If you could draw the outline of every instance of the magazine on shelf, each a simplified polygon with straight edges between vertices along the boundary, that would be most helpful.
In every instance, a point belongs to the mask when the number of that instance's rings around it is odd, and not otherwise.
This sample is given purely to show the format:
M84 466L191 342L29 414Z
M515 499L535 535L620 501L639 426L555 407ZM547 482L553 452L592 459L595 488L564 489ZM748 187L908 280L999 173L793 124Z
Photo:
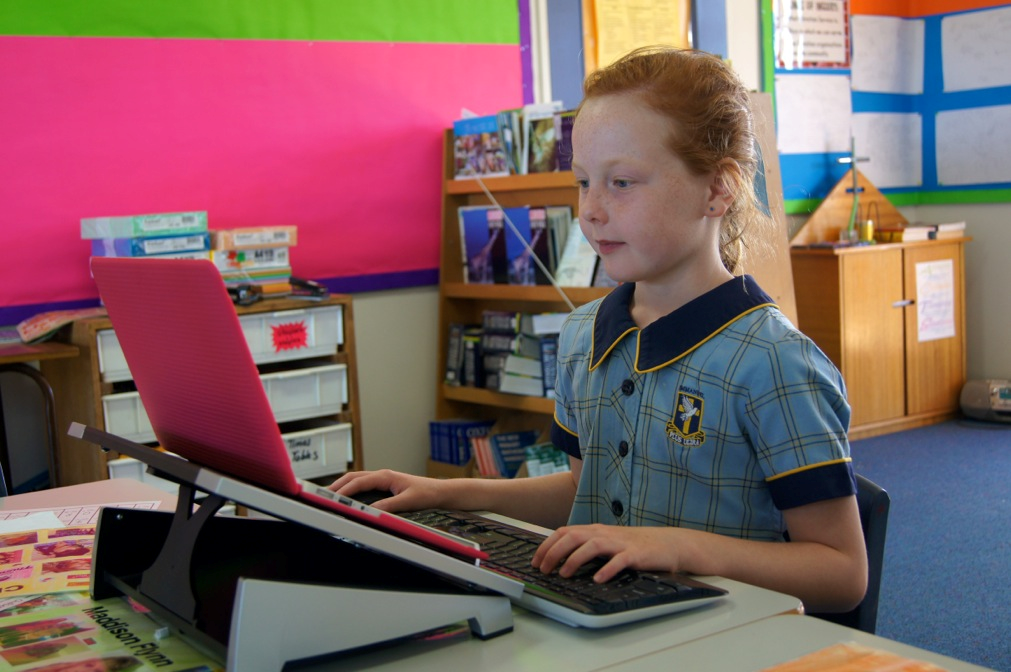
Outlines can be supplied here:
M477 176L487 177L509 175L509 165L499 132L498 115L489 115L458 120L453 123L454 139L454 178L459 179L471 179Z

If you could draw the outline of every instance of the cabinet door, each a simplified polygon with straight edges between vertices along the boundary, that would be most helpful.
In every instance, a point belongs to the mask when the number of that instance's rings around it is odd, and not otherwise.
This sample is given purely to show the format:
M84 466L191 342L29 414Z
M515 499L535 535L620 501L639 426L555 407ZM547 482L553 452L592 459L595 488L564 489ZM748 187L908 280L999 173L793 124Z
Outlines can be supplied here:
M903 294L902 253L901 249L877 249L842 255L841 291L842 317L841 337L843 341L841 370L845 380L852 411L851 427L902 417L905 413L905 385L902 300Z
M964 341L964 281L961 243L939 244L906 247L904 263L906 295L913 303L906 308L905 325L907 411L909 415L957 409L960 392L965 380Z

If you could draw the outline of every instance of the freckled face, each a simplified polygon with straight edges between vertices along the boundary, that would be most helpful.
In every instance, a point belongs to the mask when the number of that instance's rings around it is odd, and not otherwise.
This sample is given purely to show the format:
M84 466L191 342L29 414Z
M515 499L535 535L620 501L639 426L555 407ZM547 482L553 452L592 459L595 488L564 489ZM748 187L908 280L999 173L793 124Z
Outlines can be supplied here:
M663 143L672 131L667 118L647 107L636 95L624 93L589 99L583 104L573 130L573 170L579 186L579 218L581 229L598 253L609 276L618 281L661 286L684 286L687 278L706 277L722 271L718 249L718 221L706 217L712 194L713 174L695 175Z

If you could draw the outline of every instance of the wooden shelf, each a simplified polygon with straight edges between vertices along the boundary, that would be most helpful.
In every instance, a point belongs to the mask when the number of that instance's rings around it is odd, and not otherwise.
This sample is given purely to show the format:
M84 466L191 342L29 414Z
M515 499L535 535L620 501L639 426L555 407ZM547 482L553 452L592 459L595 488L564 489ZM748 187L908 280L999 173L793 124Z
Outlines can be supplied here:
M474 284L451 282L443 284L443 292L446 298L481 300L539 302L552 303L565 302L553 286L521 286ZM588 287L562 287L565 294L577 305L603 296L610 290L606 288Z
M543 397L532 397L510 394L506 394L484 389L462 386L453 386L443 384L443 394L446 399L472 404L551 415L554 411L554 400Z

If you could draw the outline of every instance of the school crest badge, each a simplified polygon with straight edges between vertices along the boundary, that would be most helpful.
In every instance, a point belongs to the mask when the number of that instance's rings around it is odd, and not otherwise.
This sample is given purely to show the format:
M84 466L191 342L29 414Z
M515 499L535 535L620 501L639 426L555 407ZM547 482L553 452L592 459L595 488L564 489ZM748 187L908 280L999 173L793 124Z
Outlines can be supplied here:
M679 390L674 415L666 424L667 436L675 442L687 446L698 446L705 442L705 432L701 430L704 404L703 397Z

